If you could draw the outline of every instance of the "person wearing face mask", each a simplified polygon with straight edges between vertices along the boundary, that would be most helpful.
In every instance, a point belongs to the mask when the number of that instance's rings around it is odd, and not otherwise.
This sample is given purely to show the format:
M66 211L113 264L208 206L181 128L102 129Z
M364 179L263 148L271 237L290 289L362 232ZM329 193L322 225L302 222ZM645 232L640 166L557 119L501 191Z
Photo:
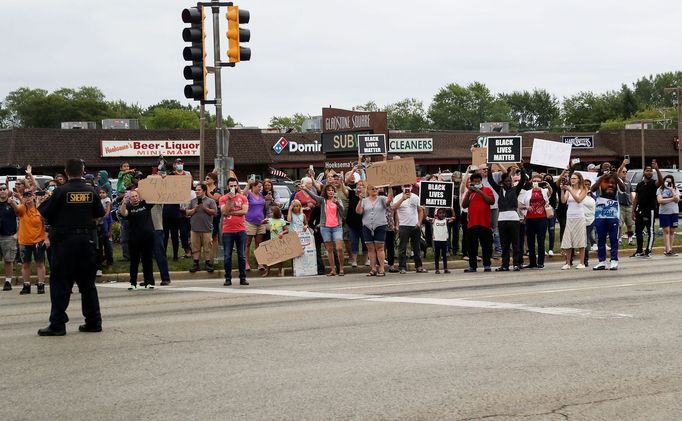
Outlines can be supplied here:
M222 237L224 253L224 257L225 279L224 286L232 286L232 259L233 247L237 249L238 267L240 285L249 285L246 278L246 267L245 248L247 235L246 230L245 216L249 208L248 198L240 193L238 181L235 177L229 177L226 194L221 197L219 201L220 211L223 216Z
M498 203L499 209L498 226L502 250L502 265L494 270L497 271L510 271L510 248L513 248L513 270L516 271L520 270L521 262L521 255L519 246L520 226L520 219L518 211L518 196L526 181L526 173L521 171L519 183L513 187L512 176L519 168L514 165L508 169L507 173L503 173L499 184L495 182L491 173L488 173L488 180L493 189L497 192L499 198Z
M127 290L137 290L138 267L141 259L143 268L143 276L144 282L141 286L146 289L153 289L155 284L153 270L154 228L151 212L152 204L148 204L140 198L139 194L135 189L129 192L128 198L124 200L118 210L119 216L128 220L130 228L130 241L129 245L130 257L130 285Z
M483 263L485 272L491 272L491 262L493 242L493 234L491 220L491 206L495 203L495 199L492 189L483 185L482 178L480 173L472 173L469 179L469 185L462 201L462 208L468 209L468 245L469 267L464 272L477 272L477 258L479 243L480 242L482 251Z
M655 222L655 212L657 204L656 190L662 186L663 178L655 159L650 166L645 167L643 174L643 179L637 185L635 189L635 196L633 200L633 218L635 222L635 232L637 248L635 252L631 257L640 257L649 258L653 247L655 236L654 224ZM646 228L648 241L645 249L643 246L644 228ZM657 180L653 180L653 170L657 171Z
M670 257L678 255L673 252L673 246L675 230L678 226L678 218L679 208L678 203L680 199L679 194L672 175L666 175L663 180L663 184L657 191L657 201L659 204L659 222L664 234L664 242L665 250L664 255Z
M546 182L543 182L540 174L534 174L531 180L531 189L526 192L523 200L527 210L526 217L526 232L529 257L529 264L524 268L544 269L545 245L545 236L547 229L547 215L546 208L549 203L549 197L552 193L551 188ZM536 254L536 245L537 247L537 257Z

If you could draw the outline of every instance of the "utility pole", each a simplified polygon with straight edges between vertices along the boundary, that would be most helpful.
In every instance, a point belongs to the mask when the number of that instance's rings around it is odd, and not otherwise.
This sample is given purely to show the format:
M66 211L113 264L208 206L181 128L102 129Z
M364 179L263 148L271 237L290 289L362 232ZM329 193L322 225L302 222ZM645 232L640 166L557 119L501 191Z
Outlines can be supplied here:
M654 122L654 120L640 120L641 138L641 154L642 166L642 170L643 172L646 166L645 153L645 124Z
M673 92L676 96L676 103L678 119L678 135L677 139L682 142L682 87L675 87L673 88L665 88L664 91L667 92ZM678 152L678 168L682 170L682 149L679 143L676 145Z
M228 151L224 134L222 127L222 95L221 74L220 69L222 64L220 58L221 57L220 50L219 17L220 8L217 0L213 0L214 5L212 5L213 28L214 64L215 71L214 75L215 89L216 125L216 144L217 148L216 152L215 165L218 172L218 186L224 189L227 185L227 180L230 168L226 168L226 158Z

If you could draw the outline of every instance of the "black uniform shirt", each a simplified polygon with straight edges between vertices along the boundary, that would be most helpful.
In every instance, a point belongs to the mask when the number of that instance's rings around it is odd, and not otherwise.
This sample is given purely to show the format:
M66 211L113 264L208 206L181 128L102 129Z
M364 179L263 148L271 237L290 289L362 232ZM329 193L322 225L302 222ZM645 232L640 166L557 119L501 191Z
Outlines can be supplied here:
M637 196L638 208L641 211L646 211L655 210L657 205L657 201L656 190L657 192L656 181L652 178L649 180L644 179L637 184L635 192Z
M91 185L87 184L81 179L70 179L63 185L56 188L50 198L43 202L38 209L40 213L46 220L51 229L61 231L68 234L68 229L80 228L87 229L96 229L96 218L104 216L105 212L100 200L94 189Z

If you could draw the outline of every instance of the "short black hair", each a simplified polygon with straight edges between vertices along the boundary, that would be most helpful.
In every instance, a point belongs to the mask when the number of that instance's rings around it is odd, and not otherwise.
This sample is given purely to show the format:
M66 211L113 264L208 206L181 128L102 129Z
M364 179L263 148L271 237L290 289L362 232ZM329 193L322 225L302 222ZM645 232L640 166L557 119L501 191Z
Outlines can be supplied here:
M482 176L478 173L474 173L470 176L470 180L477 179L482 180Z
M227 183L229 184L231 182L238 182L238 180L234 177L230 177L229 179L228 177Z
M201 183L196 186L201 187L202 190L205 194L207 191L207 185L205 183Z
M65 167L66 175L72 177L79 177L83 176L84 170L84 164L83 160L79 159L72 158L67 160Z

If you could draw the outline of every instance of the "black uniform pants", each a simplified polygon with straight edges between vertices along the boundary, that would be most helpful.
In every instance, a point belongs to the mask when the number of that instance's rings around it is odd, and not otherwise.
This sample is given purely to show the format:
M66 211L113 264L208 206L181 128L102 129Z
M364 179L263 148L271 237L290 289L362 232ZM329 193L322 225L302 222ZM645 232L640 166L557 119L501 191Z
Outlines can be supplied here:
M130 283L137 286L138 268L141 259L142 261L144 283L154 285L153 266L153 259L154 239L153 232L149 235L141 237L131 237L130 246Z
M78 286L81 297L82 313L88 326L99 327L102 321L97 291L95 285L96 272L97 268L96 257L97 248L93 236L83 235L70 235L66 238L55 239L50 246L51 255L50 286L51 308L50 323L53 328L62 328L69 320L66 311L68 307L73 286L75 281Z

